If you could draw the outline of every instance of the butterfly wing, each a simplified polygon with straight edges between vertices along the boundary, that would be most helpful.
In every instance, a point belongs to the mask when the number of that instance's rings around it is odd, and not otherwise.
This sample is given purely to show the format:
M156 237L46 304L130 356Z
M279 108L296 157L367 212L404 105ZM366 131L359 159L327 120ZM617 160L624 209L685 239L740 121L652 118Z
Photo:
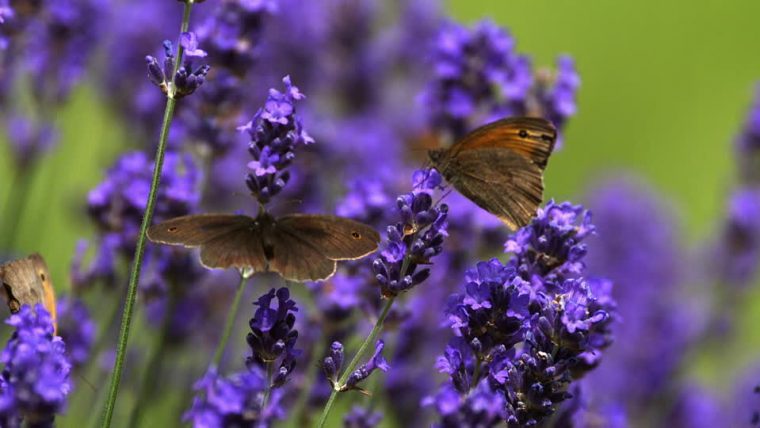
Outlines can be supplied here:
M277 220L278 227L286 229L297 235L306 242L319 249L327 258L335 260L351 260L361 258L377 250L380 239L380 234L370 226L353 220L337 216L325 215L294 214L282 217Z
M334 216L297 214L280 217L265 240L272 243L273 251L269 267L287 279L296 281L317 280L324 280L333 275L336 269L336 260L347 260L361 258L375 251L380 239L379 234L369 226L352 220Z
M267 259L263 248L261 228L254 218L242 215L216 214L202 214L179 217L151 226L148 231L148 236L151 241L173 245L182 245L186 247L201 247L200 255L202 264L209 268L253 268L254 272L264 271L267 267Z
M468 134L452 146L450 156L456 157L467 151L472 150L491 148L498 148L507 149L525 157L542 169L544 169L555 145L557 134L555 127L548 121L542 118L514 117L496 121L478 128Z
M484 149L463 151L449 163L449 181L459 192L485 210L495 215L514 230L527 224L533 218L542 199L543 187L542 169L523 156L512 151L495 148L482 148Z
M16 313L22 305L26 304L33 307L38 303L43 304L50 314L55 327L57 315L55 295L47 265L41 255L35 253L26 258L9 262L0 266L0 277L3 287L3 293L11 313Z

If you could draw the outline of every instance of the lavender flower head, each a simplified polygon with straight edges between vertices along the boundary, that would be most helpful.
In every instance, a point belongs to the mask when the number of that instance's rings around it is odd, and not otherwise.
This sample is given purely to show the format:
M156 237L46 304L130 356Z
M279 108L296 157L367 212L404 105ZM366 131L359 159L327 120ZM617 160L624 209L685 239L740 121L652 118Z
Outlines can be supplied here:
M201 380L196 383L195 389L198 393L194 399L191 409L185 413L184 420L192 422L195 427L221 428L232 426L270 426L275 419L282 419L285 415L282 400L286 393L283 387L286 383L295 366L300 351L294 348L299 332L293 328L296 322L295 314L298 310L294 301L290 299L289 290L284 287L277 290L273 289L263 295L254 303L258 307L249 323L251 330L247 337L247 341L253 353L246 359L247 370L225 378L218 374L215 367L211 367ZM277 301L277 307L272 307L272 301Z
M164 60L161 64L158 59L150 55L145 57L149 78L152 83L160 88L163 93L172 98L178 99L189 95L196 91L204 82L211 66L205 65L193 69L192 58L205 58L206 52L199 48L197 38L194 33L183 33L180 38L180 43L185 52L182 65L174 72L175 64L174 47L170 41L164 41Z
M253 194L262 205L266 204L285 187L290 178L290 174L287 169L295 158L294 150L297 146L310 144L315 142L304 130L299 119L296 115L295 103L305 97L296 86L292 85L290 77L286 76L282 80L285 85L285 92L281 92L275 89L270 89L269 94L264 106L258 110L251 122L238 129L247 131L252 139L248 150L254 159L247 165L251 172L247 175L246 183Z
M599 364L602 350L611 344L610 325L615 303L609 296L611 286L608 281L587 279L582 276L586 249L583 239L594 231L589 214L584 208L567 203L557 204L550 200L533 221L510 237L505 248L514 255L505 265L497 259L478 263L476 269L467 272L464 292L450 296L446 312L449 324L455 335L436 364L439 370L450 375L450 381L428 402L437 405L444 427L449 416L445 411L472 394L473 389L485 382L504 399L499 415L510 427L534 426L555 412L559 404L570 397L568 389L572 382ZM497 422L481 422L477 413L457 412L456 424L483 423L491 427ZM441 403L452 403L448 408Z
M295 367L297 357L301 352L295 349L295 344L298 337L298 331L294 329L296 319L295 314L298 310L294 301L290 299L290 292L285 286L277 290L273 289L263 295L254 303L257 307L254 316L249 323L251 330L246 339L253 353L245 360L249 368L255 367L262 368L275 364L279 361L279 365L276 369L274 379L271 380L274 387L279 387L285 383ZM277 301L277 308L270 307L273 301Z
M540 71L534 76L530 59L516 52L514 39L507 31L488 21L481 21L471 29L450 22L441 29L433 51L434 76L422 94L422 99L430 108L429 122L432 129L455 140L477 126L505 116L530 116L543 117L551 121L561 130L567 119L576 113L576 93L580 84L580 80L572 59L566 56L560 57L557 62L557 72Z
M740 171L740 175L744 183L749 183L760 184L760 85L758 83L753 103L747 115L743 131L737 136L735 144Z
M71 364L67 356L64 341L55 335L51 317L42 305L38 305L33 309L27 305L22 306L19 312L11 316L6 323L16 329L0 356L0 361L4 366L0 380L0 425L10 427L21 427L21 421L34 426L52 426L54 415L64 410L67 396L72 388L69 378Z
M195 385L195 390L199 393L194 399L191 407L183 416L184 421L191 422L194 427L211 428L221 428L233 426L244 427L270 426L273 420L284 418L285 413L281 403L283 395L282 390L274 389L263 407L267 381L259 371L245 371L227 378L220 376L213 367Z
M427 279L431 273L429 268L418 269L419 264L428 264L431 258L441 253L443 241L447 235L448 205L441 203L434 203L432 194L434 190L441 187L442 178L436 169L415 171L413 177L414 191L398 197L396 201L397 211L400 221L387 227L387 235L379 257L375 259L372 266L375 276L381 287L381 294L387 298L409 290Z

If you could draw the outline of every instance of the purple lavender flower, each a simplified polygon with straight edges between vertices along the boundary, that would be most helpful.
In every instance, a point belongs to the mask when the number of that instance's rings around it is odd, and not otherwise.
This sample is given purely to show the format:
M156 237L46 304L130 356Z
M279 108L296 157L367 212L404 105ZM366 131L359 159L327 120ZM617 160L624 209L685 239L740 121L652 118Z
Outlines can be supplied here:
M534 80L530 58L516 53L514 40L508 32L487 21L482 21L471 30L454 23L447 24L440 32L433 51L435 77L429 83L421 97L431 108L429 120L432 129L453 138L458 138L477 126L504 116L541 116L553 121L560 130L567 119L575 113L576 108L575 97L580 81L570 57L559 57L557 75L542 71Z
M96 280L114 278L114 254L118 254L128 260L132 257L149 190L153 166L151 162L143 152L129 152L119 158L114 166L110 168L105 179L88 194L88 208L89 214L101 232L99 249L93 264L83 272L75 270L73 277L82 281L77 285L84 286ZM166 152L162 181L154 214L157 221L191 213L195 210L199 202L197 191L201 177L200 173L191 156ZM173 253L159 247L149 248L155 258ZM80 251L75 259L73 267L81 267L81 258L84 254ZM151 257L146 257L146 265L151 265Z
M515 255L504 265L497 259L478 263L477 268L467 273L464 293L452 295L447 306L448 323L457 337L450 341L443 356L438 359L437 368L450 376L450 383L442 388L441 397L468 397L474 387L486 381L504 400L498 415L511 427L536 425L554 413L558 405L572 396L567 392L572 382L599 364L600 352L611 344L610 324L615 302L609 297L610 283L606 281L588 280L582 276L586 251L584 239L594 231L589 214L579 206L549 202L531 223L510 237L504 247ZM437 407L445 425L448 415L440 403ZM496 424L490 418L485 426Z
M183 33L181 40L183 47L189 46L191 48L183 60L183 64L174 72L175 63L174 48L171 42L167 40L163 43L165 59L162 63L156 58L150 55L145 56L149 80L165 94L176 99L182 98L193 93L203 84L211 67L206 64L193 70L192 57L203 57L205 52L198 48L197 38L191 33Z
M12 149L12 155L14 158L15 164L19 171L24 172L31 168L36 160L42 155L48 151L55 145L58 138L57 132L52 124L18 114L12 114L7 118L6 127L8 140Z
M444 385L434 396L426 398L423 404L428 405L433 405L441 417L439 422L433 425L437 428L480 427L486 428L500 426L506 417L504 396L491 388L488 381L484 379L468 394L464 396L452 385Z
M288 288L282 287L276 291L272 289L267 293L261 296L254 304L258 306L253 318L249 322L251 330L246 339L253 353L245 360L249 368L256 366L260 368L264 368L274 364L279 360L279 367L276 367L275 376L271 381L274 387L278 387L284 384L295 367L296 358L301 351L295 349L295 344L298 337L298 331L294 329L296 319L294 313L298 311L295 302L291 300ZM277 302L277 309L269 307L275 298Z
M22 306L19 312L11 316L6 323L16 329L0 356L0 360L4 365L0 382L0 420L3 426L20 427L22 420L31 426L51 426L56 413L60 413L64 410L71 387L69 376L71 365L66 355L65 344L59 336L54 337L52 319L43 306L39 304L33 309L27 305Z
M723 226L722 235L715 248L710 251L712 271L716 276L717 281L729 284L738 288L744 288L752 284L758 273L760 265L756 262L760 257L760 187L745 187L734 190L729 203L727 217Z
M251 121L240 129L248 132L252 139L249 150L254 159L247 165L253 172L247 175L246 183L253 194L262 205L267 203L284 188L290 178L290 174L287 169L295 158L294 150L297 146L310 144L315 141L304 131L300 121L295 114L295 102L305 97L291 82L290 77L286 76L283 80L285 87L285 92L281 92L275 89L270 89L269 94L264 106L259 110Z
M196 384L194 389L199 393L194 399L191 407L183 417L184 421L191 422L194 427L213 428L220 428L234 426L246 427L251 426L269 426L274 420L283 418L285 414L281 403L283 395L280 389L274 389L262 409L268 381L261 375L260 371L246 371L226 378L221 376L212 368Z
M15 14L14 9L10 5L8 0L0 0L0 50L4 50L7 49L9 42L8 36L6 34L6 29L1 25L6 23L7 20L12 20Z
M67 353L71 362L74 367L80 366L88 361L93 344L97 328L95 323L90 314L89 310L83 301L72 297L62 297L57 301L58 321L58 334L67 345Z
M448 206L440 203L434 204L431 192L440 185L440 179L434 178L419 180L419 172L415 174L419 187L412 192L397 197L397 208L401 222L388 226L386 240L378 258L373 261L373 269L377 280L380 284L382 296L390 297L409 290L429 277L430 268L416 269L421 264L428 263L430 259L441 253L443 241L446 237ZM430 169L421 173L434 177L440 175L436 170Z
M616 284L612 293L618 304L617 311L621 321L615 325L616 343L605 352L605 363L585 377L590 393L589 407L591 412L602 412L606 409L619 408L627 417L635 418L646 410L656 407L655 401L677 388L671 382L684 359L691 343L709 320L703 315L697 315L700 304L698 290L684 289L684 271L679 267L687 265L683 258L686 252L682 247L675 220L666 203L645 186L629 179L616 179L600 185L591 191L588 205L594 212L598 235L589 241L587 262L589 274L608 278Z
M368 361L357 368L354 372L350 374L343 388L347 390L356 389L358 384L366 379L377 369L379 369L384 372L388 371L390 366L382 355L382 352L384 348L384 343L382 340L378 340L375 346L375 351L373 355Z
M740 176L744 183L760 184L760 149L760 84L758 84L756 90L755 98L746 118L743 131L737 136L735 144Z
M198 38L194 32L184 32L180 34L180 44L184 51L185 55L192 58L202 58L207 57L208 53L200 48Z
M35 17L29 20L24 30L26 41L24 60L24 67L30 75L35 96L42 102L61 102L68 96L72 87L81 80L90 57L102 35L104 29L106 6L106 0L61 0L41 3Z
M369 408L359 406L355 406L343 417L343 428L374 428L378 426L382 420L382 414L378 411L374 411Z

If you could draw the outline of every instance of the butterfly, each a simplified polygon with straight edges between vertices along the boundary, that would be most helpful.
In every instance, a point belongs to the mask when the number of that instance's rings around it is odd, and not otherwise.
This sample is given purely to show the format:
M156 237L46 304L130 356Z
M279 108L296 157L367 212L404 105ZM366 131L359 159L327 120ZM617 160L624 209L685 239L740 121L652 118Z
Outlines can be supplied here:
M200 261L207 268L251 268L256 272L272 271L280 274L283 278L297 282L324 280L335 274L337 260L352 260L364 257L376 251L380 238L379 234L370 226L345 218L328 215L293 214L276 218L262 210L257 217L227 214L204 214L179 217L151 226L148 231L148 238L153 242L190 247L200 247Z
M25 258L5 263L0 266L0 278L2 282L3 294L11 313L17 313L24 303L33 307L39 303L43 304L51 316L55 329L57 322L56 299L47 264L41 255L35 253Z
M432 164L455 189L483 209L495 215L513 230L526 225L535 215L543 195L543 173L557 138L556 128L548 121L540 118L516 117L499 120L475 129L447 149L431 150L428 154Z

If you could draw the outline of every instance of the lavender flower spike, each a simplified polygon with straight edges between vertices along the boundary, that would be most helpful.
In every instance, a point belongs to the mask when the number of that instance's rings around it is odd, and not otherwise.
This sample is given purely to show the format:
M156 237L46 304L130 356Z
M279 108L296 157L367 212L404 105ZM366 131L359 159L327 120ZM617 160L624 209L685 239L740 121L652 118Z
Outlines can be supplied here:
M22 421L29 426L52 426L55 414L63 412L71 386L69 378L71 365L65 353L65 344L61 338L53 334L54 330L51 317L42 305L38 304L34 310L27 305L22 306L19 312L11 316L6 323L16 329L0 356L0 361L4 366L0 380L0 427L21 427Z
M291 178L287 169L295 158L294 150L297 146L310 144L315 141L304 131L299 118L295 114L295 102L306 97L292 84L289 76L285 76L282 80L285 85L285 92L281 92L275 89L270 89L269 94L264 106L258 110L251 121L238 129L242 131L247 131L251 137L249 151L254 159L247 166L251 170L246 179L247 186L262 205L268 203L272 197L281 192Z

